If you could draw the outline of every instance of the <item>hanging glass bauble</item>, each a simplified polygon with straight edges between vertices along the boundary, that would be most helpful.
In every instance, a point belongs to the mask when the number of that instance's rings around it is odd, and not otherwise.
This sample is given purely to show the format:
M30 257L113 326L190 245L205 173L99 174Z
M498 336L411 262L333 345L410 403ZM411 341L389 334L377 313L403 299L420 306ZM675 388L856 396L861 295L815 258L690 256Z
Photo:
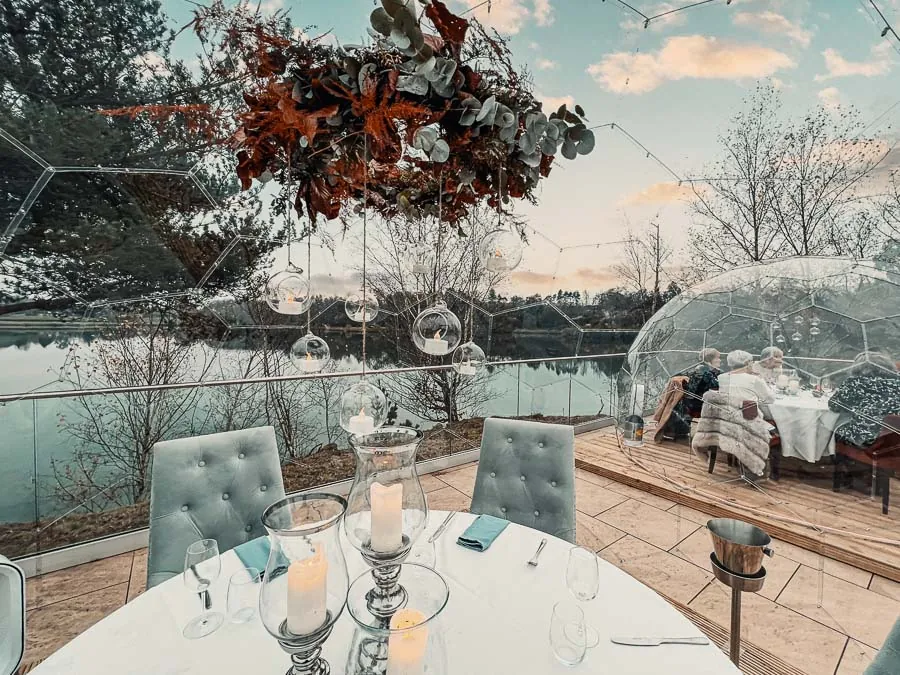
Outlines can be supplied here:
M812 325L809 330L809 334L812 336L816 336L820 334L820 330L816 325Z
M783 344L785 343L785 339L784 335L780 334L777 334L774 339L777 344Z
M459 320L443 301L438 301L432 306L422 311L415 320L412 327L412 339L417 348L427 354L435 356L442 356L450 353L459 345L462 335L461 325Z
M304 373L317 373L324 369L330 359L330 348L324 339L315 335L311 332L307 332L304 336L297 340L291 347L290 358L297 369Z
M810 319L809 324L810 322L810 326L814 326L815 327L820 325L820 319L815 315L813 315Z
M772 325L772 327L773 331L777 333L782 331L782 326L780 322L779 321L775 321Z
M387 415L387 404L385 395L378 387L364 380L353 385L342 394L340 405L340 426L351 434L360 435L370 434L385 423Z
M803 317L801 315L797 315L794 320L794 323L798 326L802 325L804 321Z
M472 376L477 375L479 371L483 370L486 364L486 357L484 352L478 345L470 341L459 345L455 351L452 358L452 366L457 373L462 376Z
M431 274L434 270L434 247L427 244L421 244L411 247L409 253L412 257L412 273L415 275L426 275Z
M801 341L803 336L800 332L794 332L791 337L792 341L797 342Z
M498 273L508 272L514 269L520 264L523 254L523 245L520 237L512 231L504 229L498 229L486 234L479 244L478 251L479 259L488 271Z
M360 323L364 321L369 322L373 321L378 315L380 306L377 298L373 292L369 289L361 289L347 297L345 304L345 311L348 317L353 321Z
M310 286L308 280L301 269L289 263L285 269L272 275L265 284L265 300L272 310L278 313L288 315L297 315L306 312L309 308L311 303Z

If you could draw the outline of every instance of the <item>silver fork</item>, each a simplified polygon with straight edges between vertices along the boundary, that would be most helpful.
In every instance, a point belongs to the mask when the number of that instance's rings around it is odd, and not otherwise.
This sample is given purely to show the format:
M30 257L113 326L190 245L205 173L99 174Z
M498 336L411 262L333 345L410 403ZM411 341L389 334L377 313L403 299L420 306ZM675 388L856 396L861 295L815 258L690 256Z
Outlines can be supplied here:
M531 559L527 563L529 566L536 567L538 566L538 559L542 551L547 543L547 539L543 538L540 543L536 551Z

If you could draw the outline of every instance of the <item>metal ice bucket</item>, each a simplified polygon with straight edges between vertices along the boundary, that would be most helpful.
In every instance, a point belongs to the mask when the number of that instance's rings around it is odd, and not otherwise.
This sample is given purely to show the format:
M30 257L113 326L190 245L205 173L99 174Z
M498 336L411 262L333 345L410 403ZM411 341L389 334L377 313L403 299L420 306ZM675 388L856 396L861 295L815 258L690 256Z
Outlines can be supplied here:
M761 570L764 556L771 556L775 553L768 546L772 539L761 529L743 521L731 519L712 519L707 523L713 542L716 557L723 567L736 574L747 576L755 575Z

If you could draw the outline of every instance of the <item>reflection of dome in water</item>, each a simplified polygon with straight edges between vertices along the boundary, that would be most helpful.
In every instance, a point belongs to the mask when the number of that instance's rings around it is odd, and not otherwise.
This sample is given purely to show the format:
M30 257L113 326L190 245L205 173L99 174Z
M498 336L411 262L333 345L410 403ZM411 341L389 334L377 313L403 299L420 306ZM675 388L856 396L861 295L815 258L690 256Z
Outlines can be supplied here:
M730 350L743 349L757 357L765 347L776 346L784 351L786 366L797 369L807 380L842 374L861 351L883 352L896 361L900 356L900 269L875 261L856 261L844 258L798 257L765 262L736 268L699 284L670 301L645 324L630 349L619 379L620 415L631 399L631 384L636 381L645 385L644 409L654 408L669 378L698 364L698 351L707 347L718 349L724 357Z

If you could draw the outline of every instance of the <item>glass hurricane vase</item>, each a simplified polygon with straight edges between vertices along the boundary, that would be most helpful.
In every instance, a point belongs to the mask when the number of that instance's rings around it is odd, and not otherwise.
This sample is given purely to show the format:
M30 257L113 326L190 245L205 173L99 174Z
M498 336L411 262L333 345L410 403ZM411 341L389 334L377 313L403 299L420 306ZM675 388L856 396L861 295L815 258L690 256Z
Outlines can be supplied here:
M321 648L345 607L348 587L348 575L339 537L339 525L348 505L342 497L325 493L311 493L282 499L267 508L261 519L269 534L271 547L259 598L260 617L265 628L291 657L292 667L287 671L287 675L328 675L331 667L321 656Z
M381 619L389 618L406 603L406 591L399 582L400 564L408 555L413 544L425 528L428 512L426 499L416 470L416 453L423 436L420 431L405 427L386 427L369 434L350 436L350 442L356 456L356 469L344 522L345 535L372 568L373 586L367 594L370 614Z
M366 573L352 582L348 593L348 610L356 625L345 671L347 675L446 675L448 671L446 648L440 623L441 615L449 600L449 588L439 573L422 565L403 563L400 570L400 580L407 591L407 605L388 618L373 617L368 609L367 589L370 581Z

